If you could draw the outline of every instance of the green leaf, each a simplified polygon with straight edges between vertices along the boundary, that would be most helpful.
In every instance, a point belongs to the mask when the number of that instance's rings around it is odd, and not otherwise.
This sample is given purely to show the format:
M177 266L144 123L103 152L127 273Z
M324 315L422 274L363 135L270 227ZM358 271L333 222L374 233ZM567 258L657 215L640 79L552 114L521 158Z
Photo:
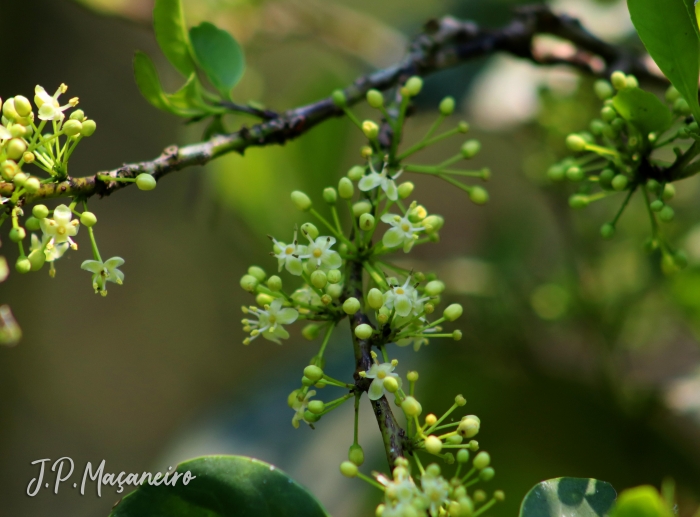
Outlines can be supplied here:
M617 501L611 513L611 517L672 517L673 513L669 508L668 504L663 500L657 490L651 486L642 486L623 491Z
M166 111L170 111L167 98L162 88L155 66L149 56L138 50L134 57L133 64L136 83L141 93L145 99L155 107Z
M698 27L697 14L697 10L700 10L700 4L696 9L696 3L695 5L696 0L684 0L691 22L696 32L696 34L700 39L700 28Z
M536 485L528 493L522 502L519 517L558 517L562 516L573 517L606 517L616 498L616 492L609 483L593 479L564 477L544 481Z
M696 120L700 120L700 105L698 101L698 78L700 70L699 64L700 54L698 37L693 20L685 4L689 0L628 0L628 6L633 23L648 52L665 75L687 101Z
M189 77L195 70L193 55L186 28L181 0L155 0L153 12L155 36L161 49L170 63L185 77Z
M613 99L613 106L624 119L636 126L645 138L650 132L655 132L659 134L669 128L673 121L673 117L669 108L652 93L636 88L628 88L618 92Z
M201 85L197 77L196 73L193 73L185 84L179 90L172 94L167 96L171 109L177 110L181 116L195 116L206 113L208 107L203 99Z
M220 92L223 97L228 99L231 90L239 81L242 76L245 66L244 54L240 46L236 41L227 31L219 29L211 23L204 22L190 30L190 38L196 59L198 64L214 87Z
M145 484L125 497L113 509L109 517L328 517L327 513L307 490L295 482L283 472L268 464L254 459L238 456L207 456L184 462L178 466L177 472L184 473L189 470L195 478L185 485L180 477L174 486L162 484L158 486Z

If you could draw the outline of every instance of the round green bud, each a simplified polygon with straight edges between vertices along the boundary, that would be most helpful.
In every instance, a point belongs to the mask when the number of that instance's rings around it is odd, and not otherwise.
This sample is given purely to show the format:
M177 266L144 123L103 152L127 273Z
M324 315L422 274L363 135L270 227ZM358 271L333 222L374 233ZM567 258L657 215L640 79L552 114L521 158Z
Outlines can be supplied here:
M431 435L425 439L425 447L426 451L430 453L435 455L439 454L442 449L443 444L441 440L435 436Z
M152 175L145 173L140 173L136 178L136 184L139 189L143 191L149 191L155 189L157 184L156 179Z
M343 108L347 106L347 100L346 96L342 90L336 89L332 94L332 100L334 104L338 107Z
M247 274L241 278L240 283L241 287L245 290L249 292L254 292L256 287L259 281L251 275Z
M469 460L469 451L466 449L460 449L457 454L457 461L460 463L467 463Z
M566 145L571 151L578 152L584 151L587 145L586 140L577 134L569 134L566 139Z
M407 374L407 379L411 382L415 382L418 380L419 376L418 372L414 371L409 371Z
M22 172L18 172L14 175L13 182L16 186L24 186L29 176Z
M465 121L460 121L458 124L458 131L462 133L466 133L468 132L470 128L469 124Z
M497 501L501 502L505 500L505 495L504 491L500 490L495 490L493 496L496 501Z
M452 336L453 340L458 341L462 340L463 334L461 330L455 330L454 332L453 330Z
M465 159L469 159L474 157L481 150L481 146L480 141L473 139L467 141L461 146L460 151L462 155Z
M305 376L302 376L301 383L303 386L308 387L309 387L315 384L315 381L312 380Z
M691 114L691 110L689 105L687 101L683 98L679 98L674 102L673 109L676 112L682 115L687 116Z
M668 103L673 104L679 97L680 99L680 94L677 89L673 86L671 86L666 90L665 94L665 98Z
M619 174L612 179L611 184L614 190L619 191L626 190L628 183L628 179L625 175Z
M351 298L346 299L342 307L345 313L349 315L352 315L359 311L361 307L361 305L358 299L354 297L349 297Z
M79 120L69 119L63 125L62 129L65 135L70 136L74 136L79 134L82 130L82 124Z
M480 472L479 477L482 481L487 482L493 479L495 475L495 470L491 467L486 467Z
M589 203L588 197L583 195L575 194L570 197L568 202L570 207L575 209L579 209L587 207Z
M425 293L429 296L436 296L441 294L445 289L445 285L442 281L438 280L434 280L427 283L425 287Z
M377 109L381 108L384 104L384 100L383 96L381 92L375 89L371 89L366 93L366 98L369 105L373 108Z
M407 396L400 405L405 414L409 417L419 416L421 414L422 410L421 404L412 396Z
M298 396L301 391L300 389L296 389L289 394L287 402L289 407L292 408L298 399Z
M354 333L357 338L362 339L368 339L372 335L373 331L372 327L368 324L360 324L355 328Z
M348 458L350 462L357 466L361 466L364 462L364 453L362 447L358 444L353 444L349 449L348 454Z
M42 249L36 249L31 251L27 258L31 265L31 271L37 271L41 269L46 261L46 255Z
M613 86L616 90L624 90L627 86L627 78L623 71L614 71L611 76L611 82Z
M639 84L637 78L633 75L627 75L626 80L626 88L635 88L639 87Z
M307 409L304 413L304 419L308 422L313 423L317 422L321 419L321 415L319 415L315 414L308 410Z
M665 204L662 200L658 199L653 201L652 201L649 206L652 211L657 212L661 211L665 205Z
M455 108L455 99L450 96L443 98L439 105L439 109L440 113L444 116L449 116L454 112Z
M608 168L601 171L599 178L599 181L604 184L611 184L612 180L615 176L615 171L611 169Z
M461 436L457 435L452 435L454 436L450 436L447 438L447 442L453 445L457 445L462 443L463 439Z
M32 209L32 214L35 218L39 219L43 219L47 217L49 214L49 209L43 204L36 204Z
M465 397L462 395L460 394L455 397L455 404L457 404L459 406L464 406L466 403L467 402Z
M476 490L473 494L473 498L475 502L480 503L481 503L487 500L487 495L485 491L478 489L480 490Z
M341 198L346 199L351 199L354 194L354 187L352 181L348 178L344 177L340 179L338 186L338 192Z
M614 91L612 86L609 81L602 79L598 79L594 84L594 91L597 96L600 100L605 100L610 98L614 95Z
M386 390L391 393L395 393L399 389L399 385L398 382L395 377L393 377L389 376L384 379L383 385Z
M379 126L375 122L370 120L367 120L362 123L362 130L364 134L368 139L372 140L376 139L379 133Z
M425 229L426 233L430 235L436 233L441 229L444 224L444 217L437 215L430 215L422 221L422 225Z
M469 197L472 202L478 205L482 205L488 202L489 196L488 192L483 188L478 186L474 186L469 189L468 194Z
M594 135L598 136L602 135L605 127L605 123L603 121L595 119L590 122L589 127L591 131Z
M323 413L324 409L325 409L325 405L322 401L318 400L313 400L309 402L308 406L308 410L312 413L317 415Z
M668 183L664 185L662 196L663 200L668 200L672 199L675 195L676 191L674 185Z
M352 205L352 210L355 217L359 217L364 214L371 212L372 206L370 202L366 201L360 201Z
M350 461L343 461L340 466L340 470L342 475L349 478L353 478L357 476L358 470L358 466Z
M420 92L423 85L423 81L420 77L416 76L412 76L407 80L405 84L405 88L409 95L413 97L417 96Z
M293 191L291 194L291 199L296 208L301 211L307 211L312 207L312 203L309 197L304 193L300 191Z
M370 307L375 310L379 310L384 304L384 300L383 295L380 290L376 288L369 289L367 296L367 302Z
M306 339L310 341L316 339L320 332L320 326L312 323L305 326L302 330L302 334Z
M614 119L611 123L612 128L616 131L620 131L624 128L626 124L625 120L619 117Z
M649 179L646 184L647 188L651 191L656 192L660 191L661 185L657 180L653 179Z
M32 107L30 101L24 96L19 95L14 97L14 106L15 110L20 117L27 117L32 111Z
M615 232L615 227L610 223L606 223L601 226L600 233L602 237L608 239L614 236Z
M33 194L39 191L41 187L41 184L38 178L34 177L29 177L24 183L24 187L28 193Z
M263 269L257 266L250 266L248 270L248 274L254 277L260 282L264 281L267 275Z
M69 118L69 119L76 120L81 122L85 119L85 115L83 111L84 110L77 109L72 112Z
M256 297L256 303L261 306L269 305L270 304L274 301L273 297L265 293L259 293Z
M360 216L359 222L359 226L361 230L368 231L373 229L376 223L375 219L373 215L369 213L365 213Z
M463 307L459 304L451 304L444 310L443 315L444 318L449 321L454 321L460 317L463 312Z
M469 445L470 450L475 451L477 451L479 448L479 442L475 440L470 440Z
M25 229L21 227L16 227L18 228L12 228L9 233L9 237L12 242L19 242L23 240L26 236L26 231Z
M342 285L337 283L335 284L330 284L326 286L326 293L333 299L337 299L341 296L342 292Z
M40 228L40 220L33 216L28 218L25 221L25 227L30 231L38 231Z
M489 466L490 462L490 456L487 452L483 451L477 454L474 459L473 462L474 467L478 469L478 470L482 470Z
M659 219L664 222L670 222L674 219L675 213L672 207L671 207L667 205L659 212Z
M560 164L557 164L550 166L547 172L547 175L550 180L556 182L564 180L566 177L566 168Z
M20 160L27 148L26 142L20 138L12 138L6 145L5 151L7 155L7 157L13 160Z
M461 420L458 426L457 431L459 435L465 438L471 438L477 435L480 429L480 420L473 415L469 415Z
M577 182L582 181L585 177L585 173L580 167L576 166L570 166L566 171L566 175L567 179L573 182Z
M338 284L342 279L342 274L339 270L335 269L328 271L327 275L327 279L330 284Z
M302 233L309 236L312 239L316 239L319 235L319 231L317 227L312 223L308 222L303 224L302 224L300 228Z
M608 106L606 106L601 109L601 116L604 121L609 123L617 118L617 114L613 107Z
M84 211L80 216L80 223L85 226L87 227L91 227L95 225L97 223L97 219L95 214L91 212L87 211Z
M363 177L365 172L365 168L361 166L358 165L354 166L348 171L347 176L350 180L355 181L359 181ZM348 197L343 197L341 190L341 186L340 183L338 189L340 194L344 199L348 199L352 196L352 192ZM352 183L349 184L352 186Z
M415 186L412 182L409 181L402 183L398 186L397 191L398 189L398 195L400 199L405 199L410 196L413 191Z
M272 275L267 281L267 285L269 289L273 292L277 292L281 290L282 288L282 281L280 277L276 275Z
M22 274L25 274L31 271L32 263L25 257L19 257L15 264L16 271Z
M323 194L323 198L325 202L331 205L335 204L337 200L337 194L336 190L332 187L328 187L324 189Z
M96 123L93 119L89 119L82 122L82 127L80 131L81 136L88 137L92 136L96 129Z
M313 286L319 289L324 288L327 284L327 278L326 273L319 269L312 272L310 279Z

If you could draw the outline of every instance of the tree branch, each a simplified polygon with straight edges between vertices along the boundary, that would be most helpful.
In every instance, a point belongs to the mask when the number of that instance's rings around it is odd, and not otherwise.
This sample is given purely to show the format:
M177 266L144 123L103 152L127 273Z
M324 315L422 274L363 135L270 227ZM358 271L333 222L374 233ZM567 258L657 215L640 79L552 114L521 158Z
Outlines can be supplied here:
M664 80L652 74L639 57L624 49L601 41L583 28L579 21L566 15L555 15L547 6L528 6L515 11L514 19L506 26L496 29L484 29L472 22L448 17L428 22L423 33L415 38L409 48L408 56L399 64L359 78L344 90L349 106L362 101L369 89L388 90L400 84L412 75L426 76L482 56L503 51L541 65L566 64L585 72L602 76L616 69L637 75L641 80L659 82ZM329 97L314 103L292 109L275 118L249 128L245 127L234 133L215 136L206 141L181 147L173 146L166 148L161 155L153 160L127 164L112 170L97 173L103 176L133 178L142 173L148 173L159 179L170 173L195 165L203 165L217 157L233 151L242 153L249 147L282 144L300 136L321 122L344 114ZM85 198L95 195L106 196L133 183L129 182L104 182L94 175L42 186L36 194L23 196L21 203L43 199L67 196ZM539 34L549 34L568 41L578 50L568 57L540 55L533 45L533 39ZM0 181L0 195L9 197L15 188L13 184ZM596 67L596 57L604 62L604 68Z

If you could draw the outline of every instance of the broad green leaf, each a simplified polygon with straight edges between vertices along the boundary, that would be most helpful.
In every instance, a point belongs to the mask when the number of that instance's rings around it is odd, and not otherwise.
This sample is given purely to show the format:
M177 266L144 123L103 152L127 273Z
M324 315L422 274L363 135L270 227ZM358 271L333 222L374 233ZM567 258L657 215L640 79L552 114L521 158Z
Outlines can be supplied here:
M212 84L225 98L229 98L231 89L239 82L245 67L245 61L243 52L240 46L236 41L227 31L219 29L211 23L204 22L190 30L190 38L196 59L198 64Z
M651 486L641 486L635 488L623 491L620 495L611 513L611 517L672 517L673 513L655 488Z
M667 106L662 102L652 93L636 88L628 88L618 92L613 99L613 103L614 107L623 118L634 125L645 137L652 132L661 133L670 127L673 120L671 112Z
M541 482L531 489L522 501L519 517L603 517L607 516L616 498L616 492L609 483L593 479L564 477Z
M696 34L700 39L700 29L698 25L697 16L698 11L700 11L700 4L696 5L695 0L684 0L691 22L696 32Z
M141 51L137 51L134 57L133 64L136 83L141 93L147 101L157 108L167 111L170 111L165 93L164 93L155 67L150 57Z
M628 0L628 6L633 23L648 52L665 75L687 101L695 118L700 121L700 105L698 101L698 78L700 70L699 62L700 54L698 36L692 19L685 4L686 0Z
M109 517L328 517L327 513L309 492L275 467L255 459L238 456L207 456L184 462L178 466L177 471L184 474L187 470L195 477L185 486L180 477L174 486L166 485L155 486L146 484L124 497L113 509Z
M184 18L181 0L155 0L153 12L155 36L161 49L170 63L185 77L189 77L195 70L195 65L192 57L192 53Z

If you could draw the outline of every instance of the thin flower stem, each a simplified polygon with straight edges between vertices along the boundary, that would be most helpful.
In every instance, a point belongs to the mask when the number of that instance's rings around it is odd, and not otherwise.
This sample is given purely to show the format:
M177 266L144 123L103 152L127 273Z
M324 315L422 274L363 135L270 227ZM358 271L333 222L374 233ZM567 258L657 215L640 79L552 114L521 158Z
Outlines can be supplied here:
M416 454L414 454L414 458L417 465L422 476L423 475L425 474L425 471L421 461L420 460L418 455Z
M100 262L102 262L102 261L97 245L94 235L94 232L92 227L88 227L88 231L91 243L94 259Z
M367 261L363 261L362 264L365 269L369 274L372 279L381 287L385 290L388 289L388 285L384 279L378 271Z
M402 137L402 133L406 112L410 99L408 95L404 95L401 100L398 117L394 127L394 136L392 139L389 155L391 162L396 161L396 153Z
M441 423L458 407L459 407L455 402L443 415L443 416L438 419L426 432L427 433L434 431L437 426Z
M492 499L487 503L485 504L480 508L472 514L472 517L477 517L485 512L489 509L496 503L496 499Z
M355 393L354 414L354 440L353 444L358 446L359 442L359 408L361 396L361 393L357 392L359 393Z
M335 324L331 324L326 331L318 356L320 358L322 358L330 339L330 337L335 327Z
M358 471L357 476L357 477L365 481L379 489L383 491L385 490L385 487L375 480Z
M637 186L636 185L630 189L621 206L620 207L611 224L614 228L629 202L632 196L636 190Z
M336 226L337 231L339 234L343 234L342 226L341 225L337 211L336 207L335 206L331 206L331 210L334 222Z
M452 136L461 132L458 126L430 139L416 144L411 147L398 156L397 160L402 160L411 155L439 141Z
M477 469L474 467L472 467L462 478L461 480L463 484L467 479L468 479L475 473Z

